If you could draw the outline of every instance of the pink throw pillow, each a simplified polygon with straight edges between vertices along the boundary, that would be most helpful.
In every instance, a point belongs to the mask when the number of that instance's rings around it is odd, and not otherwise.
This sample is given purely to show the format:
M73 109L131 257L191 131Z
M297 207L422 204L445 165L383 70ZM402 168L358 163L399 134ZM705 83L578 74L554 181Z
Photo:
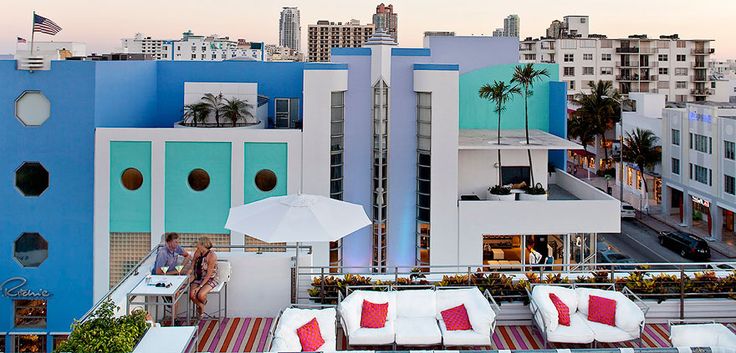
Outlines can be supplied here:
M299 338L302 348L302 352L316 352L325 342L321 334L320 328L316 318L314 318L304 325L297 329L297 334Z
M615 323L616 301L611 299L591 295L589 297L588 320L592 322L596 322L612 326L616 326Z
M461 305L442 311L441 315L448 331L468 330L472 330L472 326L469 319L466 309L462 303Z
M360 324L361 328L383 328L386 322L388 311L388 303L377 304L364 300L362 305L361 320Z
M557 295L553 293L549 293L549 297L556 309L558 313L558 324L566 326L570 326L570 315L569 308Z

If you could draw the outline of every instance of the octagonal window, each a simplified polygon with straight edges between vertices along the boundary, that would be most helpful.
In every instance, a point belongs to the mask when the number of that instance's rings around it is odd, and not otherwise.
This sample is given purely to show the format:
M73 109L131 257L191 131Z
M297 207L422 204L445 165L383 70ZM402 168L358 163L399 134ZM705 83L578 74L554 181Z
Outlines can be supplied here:
M39 91L25 91L16 99L15 106L15 116L26 126L41 126L50 116L50 101Z
M39 162L24 162L16 171L15 185L24 196L40 196L49 186L49 173Z
M21 233L14 243L13 253L16 260L24 267L37 267L48 258L48 242L39 233L31 232Z

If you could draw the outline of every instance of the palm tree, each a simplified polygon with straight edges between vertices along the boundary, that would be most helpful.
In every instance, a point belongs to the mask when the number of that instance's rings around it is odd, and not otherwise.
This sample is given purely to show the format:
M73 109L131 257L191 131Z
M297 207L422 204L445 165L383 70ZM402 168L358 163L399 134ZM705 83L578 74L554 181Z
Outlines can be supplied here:
M506 110L506 104L513 99L513 96L521 93L519 86L511 86L502 81L494 81L493 84L484 84L479 90L479 97L485 99L492 101L495 105L494 112L498 113L497 128L497 143L500 147L497 149L498 157L498 181L497 185L502 185L501 169L502 170L500 145L501 145L501 120L502 112Z
M606 136L606 132L612 129L619 119L619 113L621 108L619 103L620 99L620 94L614 89L611 81L603 81L599 80L597 83L592 81L587 84L591 91L589 94L580 93L575 96L573 102L579 106L573 115L582 116L586 116L586 120L596 125L596 136L599 136L603 145L607 146ZM605 160L609 160L608 148L604 147Z
M192 125L196 127L198 122L204 122L209 114L210 111L208 106L204 103L200 102L198 103L188 104L184 106L183 122L185 123L192 122Z
M243 100L234 97L230 99L224 99L224 102L222 106L222 112L223 116L231 121L234 128L237 125L237 121L243 118L247 123L248 117L253 117L253 114L251 112L252 105Z
M568 137L578 139L583 146L583 150L587 151L587 146L590 145L594 142L598 132L597 123L587 115L573 115L571 119L568 120ZM586 168L588 171L588 179L590 176L590 171Z
M206 93L201 99L205 105L207 105L209 112L214 113L215 117L216 125L218 128L220 125L220 117L223 107L223 97L222 93L215 95L211 93Z
M650 130L636 128L633 134L626 132L622 153L623 161L636 164L643 179L645 169L652 169L655 165L661 161L661 147L657 145L659 138ZM645 193L648 192L645 181L644 186Z
M515 83L519 86L523 87L523 92L525 111L525 124L526 142L528 146L530 144L529 133L528 99L533 93L533 87L536 81L541 81L543 77L549 77L549 73L547 69L535 69L533 63L528 63L528 64L516 66L510 83ZM527 149L530 171L531 187L535 186L531 150Z

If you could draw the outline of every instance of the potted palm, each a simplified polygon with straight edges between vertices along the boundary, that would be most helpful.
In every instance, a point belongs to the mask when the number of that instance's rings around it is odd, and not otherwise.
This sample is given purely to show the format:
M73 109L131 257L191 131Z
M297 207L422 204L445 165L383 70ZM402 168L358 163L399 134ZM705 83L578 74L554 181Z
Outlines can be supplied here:
M206 93L201 99L204 104L208 107L209 112L214 113L215 122L217 127L220 127L220 119L222 111L224 106L223 101L223 95L224 94L220 93L216 95L211 93Z
M236 127L239 120L242 119L244 120L246 124L251 123L254 117L251 111L253 106L246 101L248 100L242 100L234 97L229 99L224 99L224 102L222 106L222 115L231 122L233 127Z
M549 73L547 69L536 69L532 63L528 63L528 64L516 66L516 67L511 80L512 85L514 83L522 89L521 92L524 98L525 118L525 129L526 145L529 146L531 144L529 136L529 123L528 102L528 98L533 95L533 87L536 82L542 80L543 77L549 77ZM536 185L534 175L534 169L532 159L531 150L527 148L527 152L530 169L530 177L531 185Z
M528 201L536 201L547 200L547 192L541 183L536 183L535 185L527 188L524 193L519 194L519 200Z
M209 107L204 103L200 102L198 103L188 104L184 106L184 110L183 119L181 122L182 125L187 126L197 127L198 123L205 123L206 119L210 112Z
M502 177L501 172L502 168L501 151L500 147L501 143L501 122L502 112L506 110L506 105L516 94L520 94L520 90L518 86L511 86L502 81L494 81L493 84L484 84L479 90L479 97L492 101L495 104L494 111L498 114L496 135L497 139L496 143L499 147L497 148L498 172L496 185L488 189L489 193L489 199L504 200L515 200L514 194L511 194L510 189L502 186Z

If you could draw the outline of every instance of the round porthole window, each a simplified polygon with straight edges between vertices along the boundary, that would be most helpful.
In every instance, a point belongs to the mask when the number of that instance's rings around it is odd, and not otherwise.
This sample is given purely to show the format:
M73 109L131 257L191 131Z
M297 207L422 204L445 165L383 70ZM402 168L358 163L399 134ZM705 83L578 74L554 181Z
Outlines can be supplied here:
M265 193L274 189L277 183L277 178L276 174L272 171L267 169L263 169L258 172L255 177L255 183L257 188Z
M135 168L128 168L123 171L121 177L121 181L125 189L129 190L134 191L138 189L142 186L143 182L143 176L141 172Z
M210 182L210 177L208 173L202 169L198 168L193 170L189 173L188 179L188 183L191 188L195 191L203 191L209 186Z

